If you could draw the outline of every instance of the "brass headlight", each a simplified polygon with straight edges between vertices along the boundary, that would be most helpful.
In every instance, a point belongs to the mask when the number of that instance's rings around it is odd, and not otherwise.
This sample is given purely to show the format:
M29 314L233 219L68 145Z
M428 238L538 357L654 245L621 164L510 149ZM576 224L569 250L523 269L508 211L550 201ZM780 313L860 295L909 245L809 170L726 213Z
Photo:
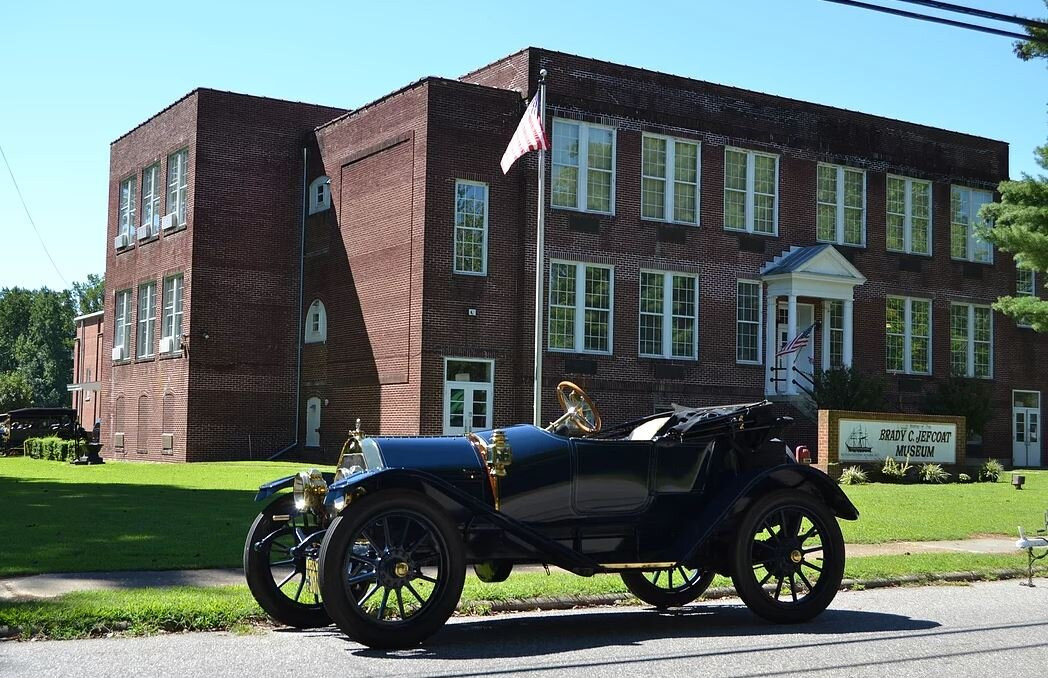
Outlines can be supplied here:
M297 510L320 510L323 506L324 498L327 493L327 484L319 470L315 468L300 472L295 478L293 484L293 493L294 503Z

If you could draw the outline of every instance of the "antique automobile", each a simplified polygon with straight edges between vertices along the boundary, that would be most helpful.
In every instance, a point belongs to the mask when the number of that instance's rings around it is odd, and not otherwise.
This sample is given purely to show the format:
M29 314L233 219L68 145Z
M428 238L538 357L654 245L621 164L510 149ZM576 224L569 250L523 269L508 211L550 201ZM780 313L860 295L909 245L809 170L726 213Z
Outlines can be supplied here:
M773 415L770 401L664 412L603 430L599 410L583 390L570 382L560 382L556 393L565 413L545 429L530 425L440 437L365 437L358 425L345 444L333 476L312 469L261 486L256 500L277 496L255 519L245 542L244 565L249 587L262 608L278 622L297 627L325 626L333 620L348 637L374 648L409 648L435 633L456 610L468 565L482 582L503 582L516 564L553 565L582 576L616 572L636 597L656 607L682 606L699 598L716 574L730 576L742 600L758 616L779 623L805 622L824 610L839 590L846 552L837 519L857 520L858 510L825 474L795 460L792 450L774 435L791 420Z

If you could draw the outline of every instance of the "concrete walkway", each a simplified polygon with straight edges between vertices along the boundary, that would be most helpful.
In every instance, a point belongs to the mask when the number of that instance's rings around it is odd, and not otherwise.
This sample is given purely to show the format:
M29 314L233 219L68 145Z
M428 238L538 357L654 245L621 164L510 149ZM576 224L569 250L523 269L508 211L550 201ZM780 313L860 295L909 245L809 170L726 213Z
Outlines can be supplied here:
M76 591L90 590L185 586L206 587L241 585L245 583L242 569L179 570L169 571L136 571L44 574L0 579L0 600L27 600L53 597ZM1006 537L985 537L962 540L922 542L894 542L879 544L847 544L848 557L880 555L903 555L934 552L956 552L980 554L1019 553L1015 546L1015 539ZM543 568L531 566L519 569L543 572Z

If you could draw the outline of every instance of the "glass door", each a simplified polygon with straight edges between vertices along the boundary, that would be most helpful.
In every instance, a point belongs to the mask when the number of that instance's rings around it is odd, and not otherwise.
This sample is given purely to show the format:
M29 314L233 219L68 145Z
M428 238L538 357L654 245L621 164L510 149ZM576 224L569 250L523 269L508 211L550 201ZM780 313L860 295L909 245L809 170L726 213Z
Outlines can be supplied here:
M1013 466L1018 467L1033 467L1040 466L1041 458L1040 413L1040 392L1032 391L1013 391L1013 407L1012 422L1013 444Z
M445 358L443 422L443 435L459 435L472 431L492 428L493 388L493 361Z

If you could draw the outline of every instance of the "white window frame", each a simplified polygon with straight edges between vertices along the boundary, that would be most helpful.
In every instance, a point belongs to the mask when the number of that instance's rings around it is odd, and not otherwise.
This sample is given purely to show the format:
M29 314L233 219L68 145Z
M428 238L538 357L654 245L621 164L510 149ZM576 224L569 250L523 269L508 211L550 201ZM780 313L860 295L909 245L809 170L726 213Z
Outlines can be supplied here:
M885 213L887 221L888 211L888 182L893 179L904 181L903 243L902 250L887 246L887 223L885 225L885 246L887 251L899 252L921 256L932 257L934 253L934 244L933 240L934 228L934 183L929 180L923 180L901 175L887 174L885 188ZM912 187L914 183L928 184L928 193L929 211L927 232L928 252L914 252L912 245L913 223L913 192Z
M826 330L828 339L827 344L827 351L823 361L824 369L836 369L844 366L843 360L844 340L845 342L844 329L844 300L829 300L826 306L827 312L827 316L824 320L823 326ZM841 352L838 361L834 361L834 337L839 337ZM834 325L834 307L838 305L840 308L839 325Z
M309 203L308 213L311 215L324 211L330 208L330 179L326 176L322 175L314 180L309 186Z
M326 307L320 299L315 299L309 306L306 317L304 343L321 343L326 342L327 319L326 314ZM314 329L313 325L317 325L317 329Z
M763 285L761 281L749 279L737 279L736 292L736 330L735 334L736 342L736 364L742 364L759 365L763 364L764 332L764 314ZM756 324L756 355L756 360L748 360L739 358L738 328L743 323L749 325ZM740 290L743 285L755 285L757 290L756 296L757 321L741 320L740 315Z
M865 170L852 167L820 162L817 167L816 182L816 205L817 209L816 220L818 220L818 206L823 205L833 205L836 211L835 235L833 240L822 239L818 234L818 227L816 227L817 242L827 242L852 247L866 247L867 241L867 176ZM859 243L851 243L845 242L845 216L847 209L845 205L846 186L845 177L847 172L857 173L862 176L862 199L861 234ZM836 171L836 194L834 203L827 203L819 200L818 179L818 171L823 168L830 168Z
M934 307L931 299L927 298L893 295L886 295L886 314L887 312L887 301L891 299L902 300L904 304L903 337L903 370L887 368L887 329L885 336L885 361L886 373L894 374L931 375L933 370L933 363ZM924 371L913 370L913 302L928 303L928 336L926 337L928 345L928 354L927 359L928 369Z
M696 140L649 133L644 133L642 137L641 164L641 216L643 220L699 226L701 219L701 160L702 146L700 141ZM695 189L695 220L689 221L676 219L675 201L677 184L691 184L691 182L683 182L676 180L676 147L678 143L695 146L696 152L695 170L696 174ZM649 139L663 140L666 144L665 176L661 177L644 174L643 150L644 142ZM646 179L662 181L664 185L663 218L644 216L644 200L643 181Z
M132 326L131 309L132 289L124 289L116 292L114 296L114 308L115 324L113 340L113 348L123 347L124 360L129 358L129 345L130 331Z
M136 342L136 358L149 358L154 356L156 339L155 333L156 315L156 280L142 283L138 286L138 312ZM147 301L144 308L142 304L143 300ZM143 296L143 291L147 291L147 295Z
M547 277L547 349L552 352L567 353L580 353L600 355L612 355L614 345L615 270L613 265L557 259L550 259L550 271ZM610 274L609 279L609 306L606 310L608 314L608 347L605 351L585 349L585 311L590 310L585 304L585 272L588 267L608 270ZM550 342L551 318L550 310L552 306L552 268L555 263L575 267L575 292L573 322L573 348L552 347ZM606 311L595 308L591 310Z
M1036 271L1028 269L1024 269L1016 267L1016 288L1015 296L1020 297L1027 296L1032 297L1036 297ZM1027 290L1020 286L1020 275L1029 274L1029 285ZM1016 323L1018 327L1027 329L1032 327L1032 325L1023 323L1017 320Z
M727 154L731 152L746 154L746 183L744 207L745 211L745 228L741 229L728 226L724 217L724 229L731 232L743 232L756 235L772 237L778 236L779 232L778 228L780 168L780 158L779 154L765 152L735 147L725 146L723 192L725 202L729 191L736 192L742 192L738 189L732 189L727 186ZM755 207L754 203L755 189L755 159L758 155L775 160L775 170L773 210L773 230L769 233L754 230Z
M952 319L954 307L965 308L967 313L966 338L966 368L964 373L956 376L993 380L994 376L994 316L992 306L985 304L975 304L959 302L950 302L950 368L953 373ZM977 342L974 337L975 321L975 308L986 309L989 314L989 332L990 338L989 342ZM975 376L975 343L989 343L989 354L988 375Z
M973 210L974 203L973 198L976 193L988 195L990 199L988 202L993 203L993 191L960 185L951 185L950 235L951 243L951 258L960 261L992 265L994 261L993 244L978 237L974 230L981 224L978 217L978 210ZM958 257L953 255L953 248L954 226L952 205L954 198L955 192L966 192L968 196L968 209L966 229L966 257ZM983 242L987 248L988 254L988 259L980 259L975 257L976 247Z
M457 179L455 183L454 205L454 215L452 252L453 272L462 275L487 276L489 207L490 195L490 189L488 183L461 179ZM460 186L470 186L482 188L484 204L483 215L483 227L479 229L459 225L458 192ZM479 271L463 270L458 267L457 249L459 241L459 235L461 231L475 231L480 229L482 237L482 252L481 267Z
M136 226L134 222L136 217L136 177L132 175L119 182L118 193L118 235L125 235L128 239L128 246L134 243L135 238Z
M184 316L183 306L184 292L184 274L179 273L165 277L163 281L163 297L164 303L162 329L162 339L172 339L171 353L181 350L182 327Z
M460 387L468 390L477 386L487 386L488 397L487 402L486 424L484 428L489 429L493 428L494 419L495 359L447 356L443 358L442 371L443 379L442 430L446 431L449 427L450 413L450 392L452 388ZM448 379L447 374L448 365L449 361L464 362L485 363L489 365L489 382L474 381L462 382ZM464 409L463 416L463 422L465 430L470 431L474 430L472 426L472 409L469 423L466 419Z
M641 269L638 278L638 290L643 288L643 278L645 274L662 276L662 310L657 314L643 311L638 303L638 353L641 357L677 360L697 360L699 341L699 315L700 293L699 280L697 274L653 269ZM693 316L678 316L673 313L673 288L674 278L685 278L691 281L694 300L695 312ZM657 315L661 318L662 344L660 353L644 353L643 348L643 341L640 330L641 320L645 315ZM673 319L686 317L694 323L691 350L689 355L673 355L673 343L672 339Z
M576 202L575 206L554 204L552 190L550 202L552 208L615 216L616 203L617 151L617 129L611 126L554 117L552 126L553 134L550 157L551 163L550 183L552 188L556 165L571 166L555 162L554 148L557 142L557 127L566 125L578 127L579 135L578 163L577 168ZM592 128L611 132L611 154L610 211L603 211L588 208L588 160L589 132Z
M150 165L142 171L142 224L148 226L152 234L157 234L159 230L162 193L159 189L158 183L160 176L160 165L159 162ZM145 191L148 182L149 192Z
M170 154L167 159L167 214L177 213L176 219L178 228L186 226L187 219L188 165L188 148L182 148Z

